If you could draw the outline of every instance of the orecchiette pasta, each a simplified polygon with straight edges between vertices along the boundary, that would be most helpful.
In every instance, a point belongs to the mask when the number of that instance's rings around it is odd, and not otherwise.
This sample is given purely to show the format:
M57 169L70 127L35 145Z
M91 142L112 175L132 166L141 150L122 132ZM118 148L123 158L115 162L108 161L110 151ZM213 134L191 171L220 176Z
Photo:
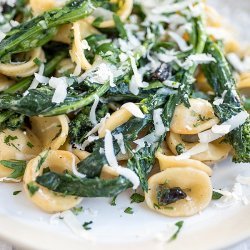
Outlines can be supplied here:
M102 138L105 136L106 132L106 130L108 130L112 131L116 128L127 122L133 115L126 109L125 108L121 108L113 113L112 114L109 118L107 118L105 122L101 128L99 129L98 133L100 138Z
M154 210L158 212L171 217L184 216L190 216L196 214L201 211L207 207L211 200L212 194L212 187L210 179L207 174L202 171L192 168L187 167L185 168L169 168L150 177L148 182L149 186L148 192L145 192L145 199L149 207ZM178 187L182 189L186 194L187 198L179 200L166 206L158 206L157 193L159 185L166 185L167 188L174 188Z
M200 161L210 163L216 162L221 160L227 157L229 152L230 152L231 148L228 144L222 143L221 140L218 140L208 144L208 150L205 151L196 155L191 156L191 158ZM182 145L184 148L184 150L188 150L198 144L198 142L187 142L182 139L181 135L170 132L167 138L167 142L169 147L173 154L177 155L177 148L176 150L177 145ZM190 139L192 138L191 136Z
M19 129L14 131L8 129L4 130L0 133L0 160L29 160L35 157L41 150L40 143L36 136L29 130L23 131ZM1 165L0 166L0 178L7 177L10 175L13 170L7 168Z
M59 115L61 116L47 117L32 117L30 118L32 129L32 130L37 136L39 138L44 149L53 149L55 150L60 148L66 141L68 135L69 129L69 124L68 126L69 121L67 116L65 115Z
M61 1L55 0L42 0L44 1L38 0L29 0L32 11L34 15L39 15L46 11L62 6L67 1L63 0L59 0Z
M190 167L203 171L209 175L210 177L212 174L212 169L208 166L200 161L196 160L190 159L181 160L172 155L165 155L159 152L156 153L156 158L157 158L159 162L160 170L162 171L169 168L183 168Z
M25 171L23 181L25 191L30 200L36 205L43 210L49 213L53 213L67 210L75 206L80 203L82 199L72 196L66 196L55 193L40 185L36 182L36 178L40 175L42 175L44 169L48 168L52 171L54 171L58 173L62 173L66 170L72 172L72 169L78 161L77 157L73 154L69 152L65 151L53 150L45 151L29 162ZM35 185L38 189L35 193L31 193L29 189L29 185ZM42 157L43 159L42 164L38 170L38 167Z
M31 51L32 52L27 53L26 57L28 58L27 61L26 61L19 63L11 63L3 64L5 63L0 63L0 73L10 77L26 77L32 75L38 70L38 65L33 61L37 58L38 58L42 61L44 61L45 58L43 50L41 48L37 48Z
M11 79L7 78L7 77L1 74L0 75L0 91L3 91L9 87L13 84L16 83Z
M83 39L92 34L98 34L99 32L87 22L83 20L79 20L81 21L78 21L73 24L74 40L72 49L70 52L71 57L72 61L76 63L78 65L80 65L83 70L87 70L91 68L91 65L86 58L84 52L84 50L88 49L88 45L84 45L83 43Z
M211 127L219 122L218 118L214 115L214 112L212 106L208 101L201 99L189 99L190 105L188 109L184 104L180 104L180 105L176 107L170 128L170 131L178 134L197 134L203 131L211 128Z

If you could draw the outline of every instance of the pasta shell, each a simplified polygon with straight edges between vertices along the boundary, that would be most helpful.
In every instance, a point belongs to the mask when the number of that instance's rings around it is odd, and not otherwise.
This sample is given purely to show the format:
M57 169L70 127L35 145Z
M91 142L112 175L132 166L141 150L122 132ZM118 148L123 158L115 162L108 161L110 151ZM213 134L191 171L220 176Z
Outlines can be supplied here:
M18 129L14 131L7 129L3 130L0 134L0 160L29 160L33 158L38 154L41 152L40 142L36 137L30 130L24 131ZM1 165L0 166L0 178L8 177L8 176L14 171Z
M175 157L177 156L171 156L165 155L159 152L156 153L156 158L158 159L161 171L165 170L169 168L182 168L191 167L195 169L200 170L206 173L210 176L212 175L212 169L208 166L200 161L191 159L180 160Z
M217 162L227 157L230 151L231 151L231 147L229 144L221 143L221 139L216 141L215 141L208 144L208 150L205 151L196 155L191 156L191 160L192 159L204 162L211 162L209 163ZM190 143L184 142L179 134L171 133L171 131L167 137L167 143L170 149L174 155L178 154L176 150L177 145L181 144L184 146L185 150L188 150L198 144L198 142L192 143Z
M214 115L214 112L212 106L208 101L199 98L197 99L189 99L190 105L188 109L184 104L180 104L180 105L176 107L170 128L170 131L178 134L197 134L203 131L211 128L211 127L219 122L218 118Z
M41 48L37 48L31 51L32 52L27 53L27 58L28 56L29 60L22 63L15 64L9 63L6 64L0 63L0 73L10 77L25 77L33 75L34 73L38 71L38 67L35 63L34 61L37 57L38 58L42 61L46 60L45 59L45 56L43 51Z
M53 172L62 173L66 170L72 172L72 169L78 161L75 155L69 152L65 151L53 150L45 151L29 162L26 168L23 180L25 193L32 202L41 209L48 213L52 213L64 211L70 209L74 207L81 202L82 199L72 196L65 196L61 194L56 194L48 189L36 183L36 178L43 173L44 169L49 167ZM27 185L30 183L34 183L39 189L32 196L30 193ZM45 159L38 171L37 168L41 157L45 157Z
M59 149L66 141L68 135L69 129L69 124L68 126L69 121L68 117L65 115L59 115L61 116L47 117L31 117L30 119L32 127L32 131L35 133L40 140L43 146L43 148L48 149Z
M114 131L113 130L127 122L133 115L126 109L125 108L121 108L113 113L112 114L105 122L103 126L99 129L98 133L100 138L102 138L106 135L106 130Z
M145 199L147 204L151 209L156 211L167 216L173 217L186 216L190 216L198 213L204 209L208 206L211 200L212 196L212 185L210 179L207 174L202 171L192 168L185 167L187 168L169 168L161 172L156 174L149 178L148 182L149 186L149 191L145 195ZM188 196L188 198L176 201L175 203L170 204L166 207L159 207L154 204L158 204L157 197L157 189L159 185L167 183L169 188L180 187Z

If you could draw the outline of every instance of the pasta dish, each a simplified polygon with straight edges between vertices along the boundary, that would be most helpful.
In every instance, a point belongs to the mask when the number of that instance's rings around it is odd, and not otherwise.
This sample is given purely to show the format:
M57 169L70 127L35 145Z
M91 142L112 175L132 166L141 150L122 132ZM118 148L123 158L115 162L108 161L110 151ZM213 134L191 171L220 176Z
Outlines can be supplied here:
M80 204L85 197L115 197L128 189L135 189L134 198L146 203L150 209L170 217L192 216L205 209L216 195L224 195L213 191L211 179L214 164L228 157L235 163L250 163L250 121L248 111L250 107L249 91L250 85L250 73L248 51L235 40L234 33L219 14L203 0L69 0L1 0L0 5L0 128L0 182L22 182L27 198L44 212L55 213L69 210Z

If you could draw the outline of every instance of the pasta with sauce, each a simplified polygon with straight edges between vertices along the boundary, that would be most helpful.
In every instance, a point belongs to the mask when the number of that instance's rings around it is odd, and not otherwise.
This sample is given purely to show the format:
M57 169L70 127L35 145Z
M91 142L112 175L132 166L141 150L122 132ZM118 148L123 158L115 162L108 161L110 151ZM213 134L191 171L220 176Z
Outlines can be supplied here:
M211 179L214 164L232 155L234 162L250 163L250 130L249 107L250 68L246 67L247 51L243 50L219 14L204 1L177 1L89 0L74 0L68 1L42 0L18 1L14 4L4 0L1 10L0 42L0 181L5 182L23 182L24 190L31 202L48 213L57 213L73 208L87 197L114 197L130 188L135 190L140 187L145 194L145 201L150 209L170 217L191 216L205 209L212 199L213 189Z

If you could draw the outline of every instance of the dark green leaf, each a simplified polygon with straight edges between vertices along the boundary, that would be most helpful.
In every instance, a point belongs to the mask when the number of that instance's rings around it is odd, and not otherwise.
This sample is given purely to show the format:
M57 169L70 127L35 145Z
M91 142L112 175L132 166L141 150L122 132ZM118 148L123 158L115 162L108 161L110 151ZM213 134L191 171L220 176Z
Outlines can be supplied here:
M145 198L146 197L138 193L133 193L130 198L131 199L131 203L139 203L144 202Z
M132 208L131 207L127 207L124 211L124 213L131 214L133 214L134 213Z

